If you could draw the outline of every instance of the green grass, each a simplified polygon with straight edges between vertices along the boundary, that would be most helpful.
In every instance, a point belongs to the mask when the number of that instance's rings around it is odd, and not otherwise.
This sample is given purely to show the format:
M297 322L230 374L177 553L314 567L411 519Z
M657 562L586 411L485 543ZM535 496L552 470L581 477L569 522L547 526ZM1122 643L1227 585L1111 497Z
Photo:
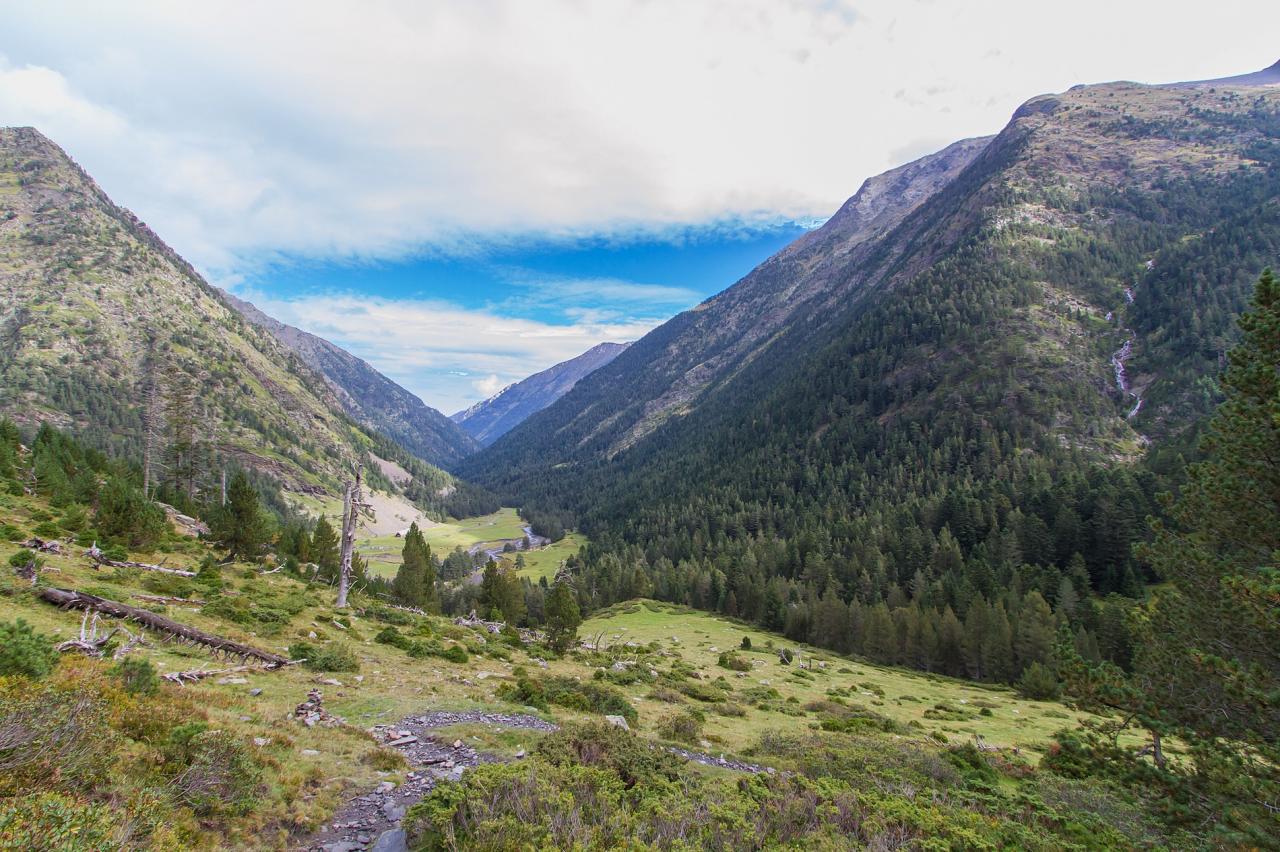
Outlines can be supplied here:
M713 680L723 674L737 693L749 687L768 686L778 690L784 703L793 698L795 708L828 697L828 690L848 690L845 701L858 704L905 725L915 722L923 732L939 732L953 742L967 740L978 733L993 745L1013 746L1038 755L1051 735L1084 716L1058 703L1026 700L1008 688L858 662L708 613L651 601L632 601L612 608L582 624L579 635L589 640L601 635L601 645L657 642L665 652L674 653ZM733 718L708 714L705 729L709 740L738 751L754 743L763 732L777 730L806 730L816 721L813 715L792 716L750 707L745 717ZM640 684L624 688L637 702L643 730L652 730L653 722L672 710L672 705L646 698L652 687ZM753 663L753 669L742 677L717 665L719 652L738 648L744 635L750 637L753 650L737 652ZM785 667L779 662L776 648L791 647L806 666L812 661L811 681L796 678L797 663ZM939 703L959 709L961 720L927 718L924 713ZM977 715L988 704L992 716Z
M576 533L569 533L563 539L540 549L524 552L525 568L518 572L520 576L527 577L536 583L543 576L550 582L554 577L560 566L568 557L576 554L587 542L586 536Z
M507 540L518 540L524 537L524 524L514 508L503 508L492 514L432 525L423 529L424 537L436 555L443 558L458 547L468 550L477 545L497 544ZM367 559L373 573L385 576L392 576L400 565L403 540L392 534L358 539L356 547L360 554ZM563 554L546 559L564 559L568 554L577 550L577 545ZM558 560L549 568L549 576L554 574ZM526 561L535 554L526 554ZM538 575L525 573L535 579Z
M606 672L612 659L635 660L645 652L624 645L656 643L662 653L645 654L643 662L666 674L680 664L703 674L681 684L701 688L722 677L731 702L746 709L744 716L725 716L690 697L675 705L649 697L656 684L640 682L619 686L638 714L637 733L653 738L663 720L686 705L707 710L700 749L731 754L747 753L765 731L808 733L822 721L821 711L803 708L838 689L849 704L861 704L920 733L938 731L955 743L979 733L994 745L1017 745L1034 760L1054 731L1070 725L1079 715L1056 703L1027 701L1004 689L854 662L713 615L650 601L624 603L585 622L579 635L615 647L609 655L575 652L541 667L534 658L547 652L492 646L494 655L485 654L489 639L439 618L426 619L439 642L461 641L471 645L469 662L460 665L435 657L416 660L397 648L372 641L384 625L361 613L362 600L344 616L345 630L334 626L333 591L326 586L307 586L283 573L262 575L254 566L234 565L222 569L224 593L266 608L300 600L303 605L281 624L238 623L188 605L168 605L164 614L183 623L278 653L298 642L340 641L359 658L360 672L319 673L297 666L270 673L242 672L245 683L219 683L215 677L182 687L166 684L162 688L186 693L209 716L209 723L248 742L265 737L269 794L260 808L211 841L221 848L290 848L298 836L325 821L352 789L366 789L397 774L369 762L375 747L364 730L424 711L483 709L496 712L531 712L499 697L499 687L514 683L516 666L532 678L555 677L589 681ZM94 569L76 547L46 559L45 583L95 592L137 605L154 606L134 595L156 593L156 578L143 572ZM27 620L38 631L64 640L78 634L82 615L46 605L11 574L0 578L0 621ZM136 652L164 672L227 666L202 650L153 639ZM508 756L537 743L537 733L468 725L441 734ZM315 688L323 691L326 709L346 719L347 727L307 729L287 716ZM450 535L482 541L520 529L513 511L452 525ZM130 554L139 560L193 569L207 551L202 542L170 539L162 552ZM0 520L28 533L46 506L36 498L0 495ZM744 635L750 636L754 650L739 655L759 663L742 676L716 665L720 650L736 649ZM583 542L573 536L540 553L527 571L546 571ZM792 712L752 706L743 693L765 681L782 695L775 704ZM815 661L808 680L795 677L796 665L781 666L769 643L798 650L800 662ZM555 705L541 716L560 722L599 717ZM958 719L924 717L938 703L952 710L933 716L962 716ZM0 541L0 563L19 547ZM195 588L183 597L210 597L206 590ZM426 635L403 625L405 635ZM993 715L977 714L985 705Z

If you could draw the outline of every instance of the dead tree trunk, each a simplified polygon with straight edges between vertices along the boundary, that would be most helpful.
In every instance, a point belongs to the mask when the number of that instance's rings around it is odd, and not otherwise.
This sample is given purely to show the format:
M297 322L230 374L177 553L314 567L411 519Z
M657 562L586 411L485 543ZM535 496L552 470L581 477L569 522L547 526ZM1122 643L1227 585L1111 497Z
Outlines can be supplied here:
M339 584L336 607L341 609L346 607L350 588L353 551L358 515L362 511L371 511L371 506L363 501L361 488L363 465L357 465L354 482L347 487L344 500L344 508L341 544L341 559L339 577Z
M231 658L255 659L272 666L279 666L290 662L285 657L224 638L172 620L150 611L78 591L53 587L45 587L38 590L38 595L46 601L63 608L75 608L96 612L123 619L131 619L142 625L176 640L201 646Z

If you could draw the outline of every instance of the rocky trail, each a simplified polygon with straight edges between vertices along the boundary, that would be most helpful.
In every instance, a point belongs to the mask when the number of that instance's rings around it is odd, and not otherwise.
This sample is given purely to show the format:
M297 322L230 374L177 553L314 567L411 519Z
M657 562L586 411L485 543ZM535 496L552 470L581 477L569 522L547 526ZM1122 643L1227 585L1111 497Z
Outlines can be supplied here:
M377 788L349 799L318 832L299 848L311 852L407 852L407 836L400 824L407 810L427 795L439 780L459 780L466 770L483 764L504 761L504 757L476 750L459 739L448 742L438 739L429 731L460 724L486 724L501 729L531 730L546 733L558 730L557 725L527 714L507 714L478 711L458 712L434 711L405 718L395 725L376 725L371 731L383 744L401 751L410 767L404 783L383 782ZM671 746L668 751L691 762L754 774L773 772L771 768Z

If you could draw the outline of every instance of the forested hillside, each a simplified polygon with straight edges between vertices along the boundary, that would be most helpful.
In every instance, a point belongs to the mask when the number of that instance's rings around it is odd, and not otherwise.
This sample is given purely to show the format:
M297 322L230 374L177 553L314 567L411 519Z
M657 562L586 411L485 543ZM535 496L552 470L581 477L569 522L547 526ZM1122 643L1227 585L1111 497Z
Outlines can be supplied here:
M1055 623L1067 622L1083 655L1128 663L1124 610L1151 575L1132 547L1146 538L1144 517L1161 512L1155 494L1175 486L1198 419L1219 399L1215 378L1235 321L1262 266L1277 262L1277 199L1280 195L1280 92L1273 88L1162 88L1112 83L1034 99L990 143L976 145L912 207L872 234L851 240L846 216L766 263L732 289L659 328L549 408L464 464L461 470L522 504L545 530L578 523L594 540L580 569L591 605L647 594L753 619L790 636L884 660L990 679L1015 679L1047 656ZM772 305L787 313L764 345L724 367L705 348L706 316L769 325Z

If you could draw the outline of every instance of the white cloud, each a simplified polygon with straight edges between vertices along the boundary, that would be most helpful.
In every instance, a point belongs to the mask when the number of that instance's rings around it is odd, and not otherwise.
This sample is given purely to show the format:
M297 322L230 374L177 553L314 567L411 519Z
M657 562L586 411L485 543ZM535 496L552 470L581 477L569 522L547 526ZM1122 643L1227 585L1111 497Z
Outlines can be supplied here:
M491 374L483 379L472 382L472 386L485 398L491 397L505 386L496 374Z
M1080 0L1066 16L1057 8L1017 2L934 3L899 0L676 0L381 2L182 3L0 2L0 123L34 123L70 150L108 189L205 270L228 275L277 252L317 257L390 255L432 245L452 250L510 235L623 234L699 222L826 216L867 177L939 141L995 131L1027 96L1080 82L1114 78L1185 79L1247 71L1273 62L1280 6L1248 0L1220 0L1209 14L1202 2L1126 3Z
M475 310L440 301L377 298L358 294L323 294L294 299L277 299L257 291L239 289L236 294L282 321L318 335L354 353L440 411L451 413L489 396L506 385L572 357L605 340L623 342L638 339L662 321L580 316L572 324L560 325L504 316L489 310Z

